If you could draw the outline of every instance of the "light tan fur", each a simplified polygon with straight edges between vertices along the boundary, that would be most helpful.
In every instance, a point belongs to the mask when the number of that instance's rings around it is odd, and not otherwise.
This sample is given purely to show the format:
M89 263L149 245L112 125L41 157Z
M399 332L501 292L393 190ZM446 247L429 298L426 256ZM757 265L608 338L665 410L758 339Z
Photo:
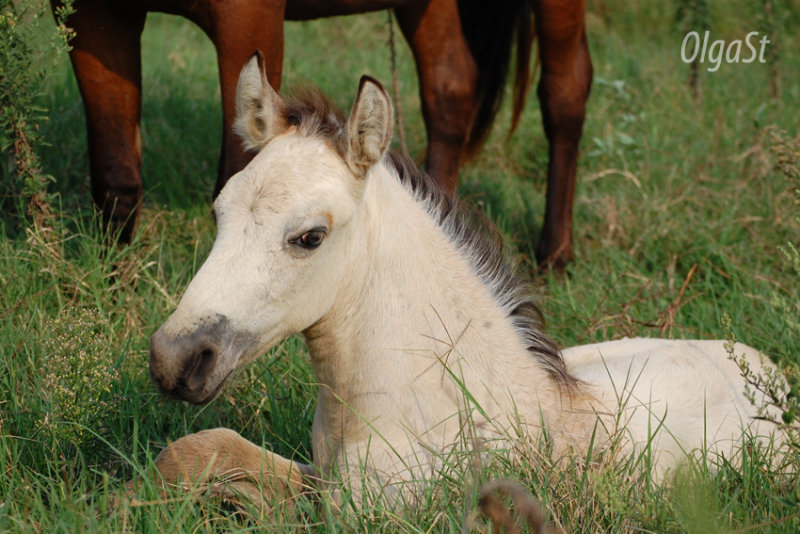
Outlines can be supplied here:
M302 477L315 473L310 466L293 462L264 449L241 437L238 433L226 428L217 428L199 432L181 438L162 451L154 461L164 482L189 490L207 490L226 499L248 499L259 503L265 498L270 504L296 496L310 488Z

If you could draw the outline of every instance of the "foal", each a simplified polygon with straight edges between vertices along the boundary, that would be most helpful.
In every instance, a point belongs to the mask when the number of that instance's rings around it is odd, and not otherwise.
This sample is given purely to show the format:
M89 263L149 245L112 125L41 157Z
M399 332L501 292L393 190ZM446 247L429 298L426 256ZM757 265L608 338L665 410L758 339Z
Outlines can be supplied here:
M360 501L364 490L378 488L387 499L417 491L425 479L436 477L444 455L462 445L465 433L489 447L511 448L546 434L555 454L586 454L590 444L599 448L621 434L625 452L650 448L658 474L685 459L688 452L705 447L727 452L739 443L743 432L767 433L744 394L738 367L727 358L722 341L622 340L560 350L542 331L541 319L527 292L503 258L502 243L473 210L454 204L426 183L424 174L387 151L392 135L392 110L389 97L377 81L364 77L347 120L316 92L286 103L271 89L257 55L243 69L237 88L237 130L256 157L227 183L214 204L219 231L210 255L188 287L176 310L151 339L150 374L166 394L197 403L212 401L232 373L293 333L304 334L320 389L312 431L313 465L298 464L254 445L228 429L214 429L187 436L169 445L155 461L167 483L210 483L220 494L244 493L260 500L264 494L326 487L340 476ZM759 352L738 344L754 371L762 364Z

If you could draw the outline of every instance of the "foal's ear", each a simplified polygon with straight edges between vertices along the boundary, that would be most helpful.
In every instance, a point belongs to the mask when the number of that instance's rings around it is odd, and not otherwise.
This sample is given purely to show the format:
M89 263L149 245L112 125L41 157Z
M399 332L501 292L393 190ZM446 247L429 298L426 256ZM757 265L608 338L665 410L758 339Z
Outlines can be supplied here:
M380 83L368 76L362 76L360 83L359 90L348 121L347 131L346 160L352 171L359 177L364 177L370 168L382 158L390 143L393 131L393 112L390 98Z
M235 133L241 137L246 151L257 151L265 145L270 139L286 130L287 126L282 113L283 101L268 82L263 58L260 52L256 51L251 57L241 72L237 85L236 98L236 119L233 126Z

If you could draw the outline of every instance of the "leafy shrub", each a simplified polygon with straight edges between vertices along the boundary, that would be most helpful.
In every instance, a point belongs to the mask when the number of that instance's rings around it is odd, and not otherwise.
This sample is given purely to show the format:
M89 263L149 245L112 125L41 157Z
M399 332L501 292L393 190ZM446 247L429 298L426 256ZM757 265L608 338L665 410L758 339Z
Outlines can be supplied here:
M72 0L66 0L55 12L56 26L50 20L49 3L43 0L0 0L0 109L0 149L3 154L0 164L0 183L5 188L1 197L15 200L9 207L18 213L27 201L27 213L40 228L51 218L50 201L47 195L47 185L52 178L43 173L40 163L39 152L44 145L39 126L47 117L47 110L37 106L36 99L41 92L42 84L50 68L55 64L57 53L67 51L72 32L65 24L66 17L72 12Z

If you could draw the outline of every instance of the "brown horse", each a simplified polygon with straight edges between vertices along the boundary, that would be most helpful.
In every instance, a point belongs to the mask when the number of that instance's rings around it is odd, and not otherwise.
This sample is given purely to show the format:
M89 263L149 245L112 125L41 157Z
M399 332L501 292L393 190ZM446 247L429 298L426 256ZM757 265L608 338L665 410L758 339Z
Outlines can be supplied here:
M218 56L223 116L222 148L214 196L250 160L232 131L236 82L242 67L255 50L262 51L269 80L277 90L281 77L283 54L283 20L303 20L392 8L416 60L428 140L426 168L448 191L455 191L459 164L482 144L499 107L513 50L516 46L513 125L517 125L529 83L531 53L534 36L538 37L542 73L538 91L549 148L548 187L545 220L537 251L537 260L559 266L572 259L571 225L577 156L592 73L584 25L585 0L510 0L498 3L470 0L74 0L76 11L67 22L76 32L70 57L84 102L88 127L92 191L95 202L103 208L105 221L120 232L121 241L130 241L142 193L140 132L141 95L140 36L149 10L180 15L197 23L213 41ZM55 8L61 0L51 0Z

